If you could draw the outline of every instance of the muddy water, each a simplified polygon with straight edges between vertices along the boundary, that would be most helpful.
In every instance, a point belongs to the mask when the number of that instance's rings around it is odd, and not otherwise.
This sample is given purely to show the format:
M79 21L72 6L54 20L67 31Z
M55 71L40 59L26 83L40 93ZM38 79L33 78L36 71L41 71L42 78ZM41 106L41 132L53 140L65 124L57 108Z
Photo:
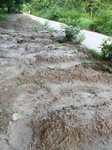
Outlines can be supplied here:
M112 119L111 115L112 111L112 74L101 70L94 70L92 66L86 66L86 69L82 63L87 56L84 52L84 47L76 45L74 42L61 44L56 42L55 37L53 38L47 28L34 21L19 14L16 15L12 15L7 20L0 22L0 96L0 146L0 150L39 150L37 149L46 150L98 150L112 149L112 140L111 136L112 123L111 125ZM12 115L15 111L21 115L20 119L15 122L11 120ZM38 33L34 28L39 28Z

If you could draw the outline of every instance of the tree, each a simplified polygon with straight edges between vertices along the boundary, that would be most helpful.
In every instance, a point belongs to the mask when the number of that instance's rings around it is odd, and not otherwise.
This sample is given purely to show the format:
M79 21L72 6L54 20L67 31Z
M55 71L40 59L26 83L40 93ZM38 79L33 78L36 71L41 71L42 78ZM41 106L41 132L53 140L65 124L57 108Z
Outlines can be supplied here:
M1 2L0 1L0 6L3 10L3 8L7 8L7 12L10 13L12 13L14 9L18 8L18 6L23 4L26 3L30 2L32 0L0 0Z

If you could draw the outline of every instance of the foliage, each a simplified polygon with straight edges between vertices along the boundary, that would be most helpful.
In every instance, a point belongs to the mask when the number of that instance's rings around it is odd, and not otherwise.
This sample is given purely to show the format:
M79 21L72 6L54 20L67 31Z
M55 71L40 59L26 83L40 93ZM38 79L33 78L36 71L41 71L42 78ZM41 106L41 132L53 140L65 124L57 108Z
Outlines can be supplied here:
M47 3L43 2L41 3L40 3L37 5L35 5L34 9L38 11L47 9L48 7L49 9L49 5Z
M77 28L73 26L62 26L62 30L61 30L63 37L62 35L61 40L58 41L61 43L68 41L73 41L71 40L75 39L75 42L78 44L82 42L85 38L85 35L82 33L81 32L80 28Z
M97 13L93 20L93 22L90 26L90 29L104 34L109 35L111 36L112 34L112 11L106 11L108 10L104 11L106 10L102 10L98 13Z
M49 7L49 8L43 16L43 17L51 20L54 20L58 21L60 19L58 18L62 18L66 16L66 14L64 10L62 9L64 8L53 6L51 7Z
M83 67L88 68L94 63L93 60L90 60L84 59L82 63Z
M103 65L104 68L110 70L108 71L112 72L112 67L110 67L107 65Z
M79 34L78 34L77 38L75 39L77 39L77 43L79 43L83 42L86 38L85 34L83 33Z
M112 39L110 38L106 39L104 39L102 43L100 49L101 47L102 57L104 59L110 59L108 60L112 59Z
M108 35L112 35L112 2L109 0L106 1L102 0L94 0L90 1L86 0L78 0L80 1L74 0L56 0L58 1L52 0L40 0L42 1L37 0L33 0L31 3L27 4L32 10L32 14L52 20L54 20L65 23L68 25L73 25L71 26L79 27L82 29L88 29L102 33Z
M79 18L79 22L78 25L79 25L81 29L89 29L93 22L90 18Z
M92 58L97 59L95 60L100 60L101 58L101 54L96 51L96 50L93 49L89 49L85 52L88 54L92 56Z
M7 16L6 14L0 14L0 20L4 20Z
M19 12L22 8L22 4L32 1L30 0L1 0L0 3L0 7L4 13L5 10L7 10L8 13L14 13Z
M65 30L65 31L66 38L68 41L74 38L75 39L76 39L78 34L79 34L80 30L81 29L71 26L70 27L66 27Z

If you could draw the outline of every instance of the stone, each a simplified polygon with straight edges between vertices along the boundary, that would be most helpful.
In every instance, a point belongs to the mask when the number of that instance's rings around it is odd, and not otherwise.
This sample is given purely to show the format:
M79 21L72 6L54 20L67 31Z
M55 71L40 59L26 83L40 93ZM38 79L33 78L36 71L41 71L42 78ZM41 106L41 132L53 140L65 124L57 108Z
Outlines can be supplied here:
M14 113L12 116L12 121L16 121L20 119L20 115L18 113Z

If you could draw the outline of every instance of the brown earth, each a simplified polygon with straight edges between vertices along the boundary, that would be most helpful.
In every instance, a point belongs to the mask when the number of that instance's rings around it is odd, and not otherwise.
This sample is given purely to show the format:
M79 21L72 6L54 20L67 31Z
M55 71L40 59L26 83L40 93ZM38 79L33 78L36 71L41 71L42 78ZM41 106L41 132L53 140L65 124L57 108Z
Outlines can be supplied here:
M52 35L46 27L41 25L40 24L21 14L10 15L6 20L0 22L0 150L112 150L112 74L101 69L97 64L93 65L86 62L84 60L90 58L84 53L85 49L83 45L75 45L75 41L71 42L61 43L62 44L56 42L55 33ZM20 119L12 122L12 116L15 112L20 114Z

